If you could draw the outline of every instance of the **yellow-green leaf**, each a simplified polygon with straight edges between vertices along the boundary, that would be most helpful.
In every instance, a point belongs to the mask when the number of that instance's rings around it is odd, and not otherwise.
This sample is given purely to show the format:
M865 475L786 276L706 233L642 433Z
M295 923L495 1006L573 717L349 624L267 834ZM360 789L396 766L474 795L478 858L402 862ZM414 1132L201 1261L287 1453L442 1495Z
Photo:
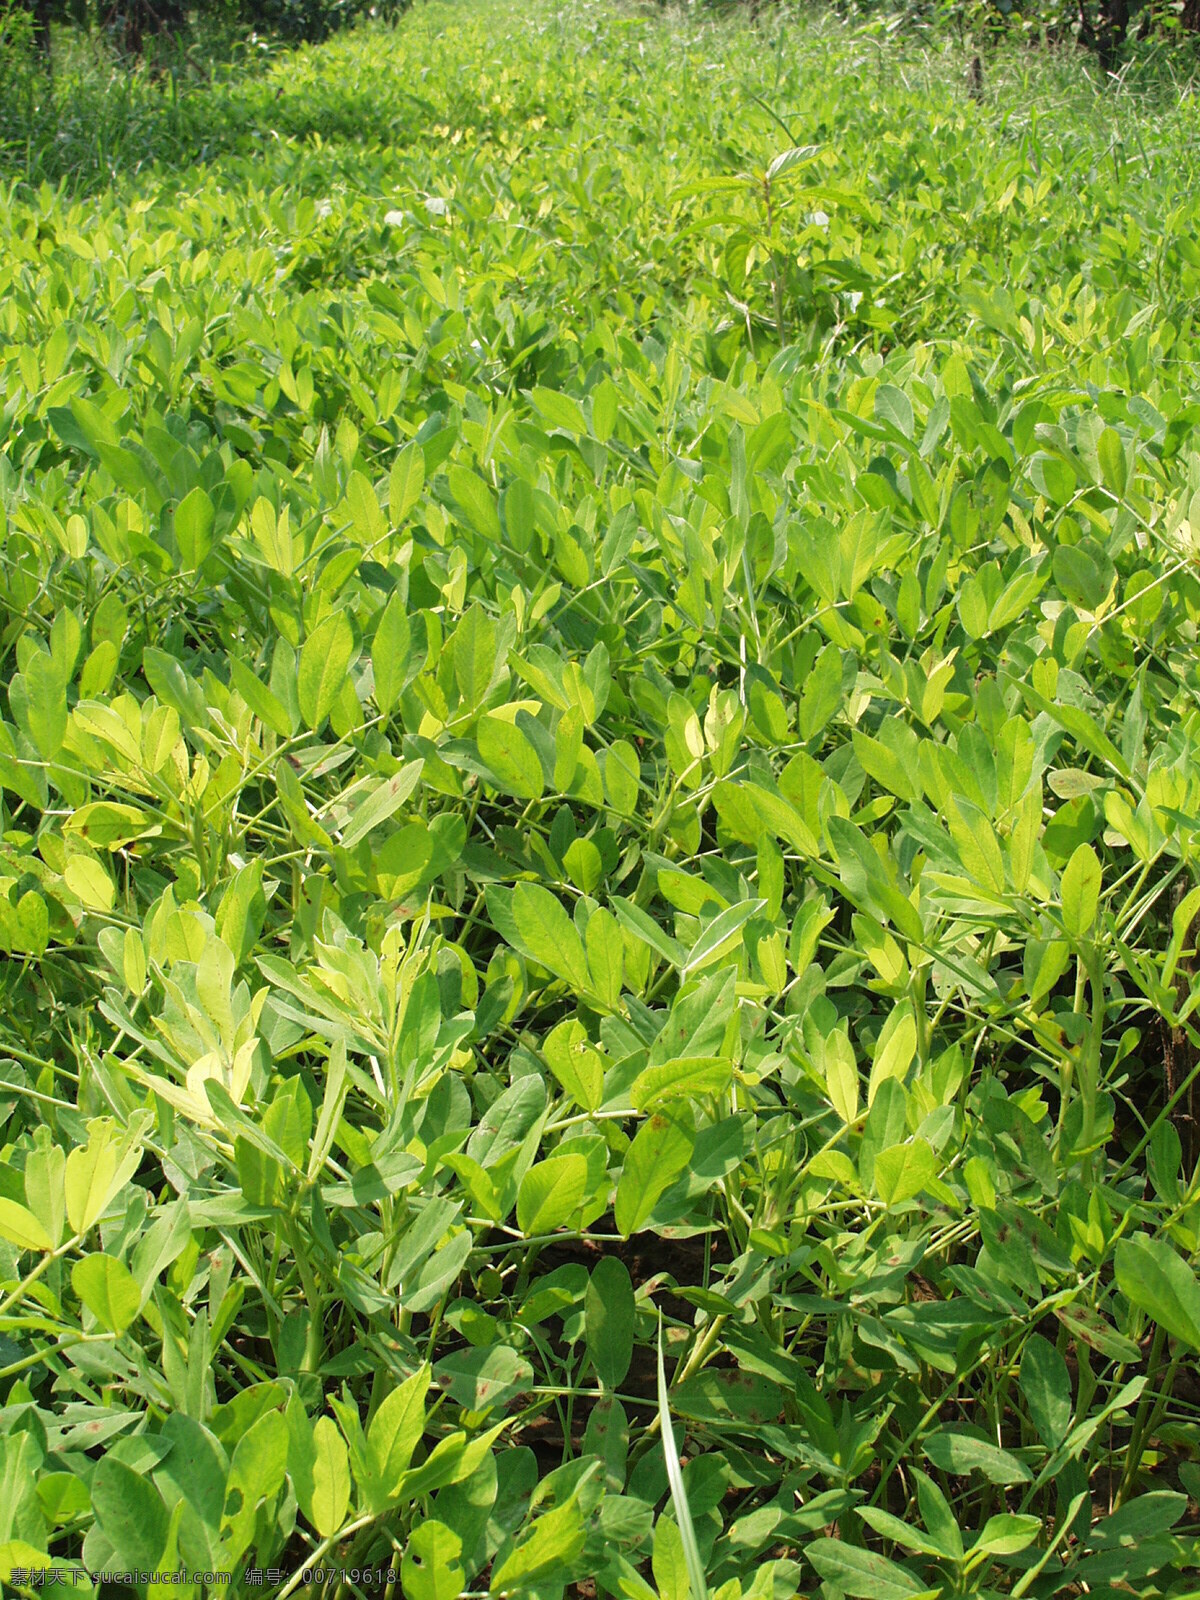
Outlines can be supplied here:
M0 1197L0 1235L22 1250L48 1251L55 1248L46 1230L34 1214L23 1205L5 1197Z

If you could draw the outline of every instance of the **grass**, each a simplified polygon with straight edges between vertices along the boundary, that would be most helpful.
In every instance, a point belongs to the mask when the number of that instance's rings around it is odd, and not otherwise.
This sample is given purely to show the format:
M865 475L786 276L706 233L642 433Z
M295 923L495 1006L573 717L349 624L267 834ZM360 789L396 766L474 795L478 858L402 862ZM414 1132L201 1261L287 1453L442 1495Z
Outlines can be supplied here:
M740 1597L1192 1594L1200 1472L1195 970L1199 489L1195 97L1174 57L1143 55L1103 87L1068 52L989 50L981 103L968 95L969 39L830 16L486 3L422 5L401 20L197 82L59 74L43 142L9 143L0 213L0 638L7 691L0 757L0 1572L22 1593L45 1567L188 1572L187 1592L296 1593L331 1565L339 1594Z
M471 96L416 93L406 58L389 48L393 27L378 25L319 47L285 51L263 39L241 40L211 32L135 68L114 58L104 42L70 29L56 31L54 75L23 67L6 81L6 114L0 111L0 168L28 183L64 181L77 194L160 167L174 170L229 155L257 153L263 137L312 138L387 148L397 135L411 141L428 131L425 117L457 115L456 127L479 126L484 105ZM659 22L666 34L720 37L722 63L696 62L700 70L725 72L743 92L770 98L786 89L801 50L816 50L848 87L880 93L894 73L918 106L948 93L956 105L962 98L967 64L977 47L983 49L988 107L1019 132L1059 123L1072 123L1090 150L1100 142L1133 148L1146 124L1167 138L1163 149L1194 159L1195 67L1168 37L1142 44L1110 84L1101 83L1091 58L1063 44L1031 49L1018 39L981 41L969 31L945 29L920 16L803 14L802 38L770 17L751 29L738 11L646 7L644 15ZM438 50L452 75L468 66L434 24L416 79L427 84ZM472 64L478 69L493 54L481 38Z

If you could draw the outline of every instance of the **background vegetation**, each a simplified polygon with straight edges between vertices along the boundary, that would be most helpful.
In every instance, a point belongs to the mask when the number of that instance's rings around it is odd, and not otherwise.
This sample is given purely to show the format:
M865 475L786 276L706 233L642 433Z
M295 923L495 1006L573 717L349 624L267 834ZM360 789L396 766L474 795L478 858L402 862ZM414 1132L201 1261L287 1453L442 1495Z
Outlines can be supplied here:
M354 22L374 20L393 27L411 0L116 0L0 0L0 168L20 173L27 181L65 179L74 190L161 159L174 164L208 157L237 138L244 90L280 46L320 41ZM1200 0L1023 0L912 0L904 7L867 0L839 0L834 14L925 50L951 45L965 52L975 95L995 68L995 56L1061 50L1090 81L1164 76L1176 87L1194 73ZM757 22L781 15L774 0L689 0L696 15L728 16L746 12Z
M488 2L434 5L257 63L102 77L56 32L52 120L10 118L0 249L0 790L0 1576L21 1593L45 1564L235 1575L171 1592L296 1593L327 1563L343 1596L915 1597L1194 1596L1200 1480L1196 969L1200 784L1197 115L1185 57L1147 44L1104 80L1078 51L990 43L971 20L668 11Z

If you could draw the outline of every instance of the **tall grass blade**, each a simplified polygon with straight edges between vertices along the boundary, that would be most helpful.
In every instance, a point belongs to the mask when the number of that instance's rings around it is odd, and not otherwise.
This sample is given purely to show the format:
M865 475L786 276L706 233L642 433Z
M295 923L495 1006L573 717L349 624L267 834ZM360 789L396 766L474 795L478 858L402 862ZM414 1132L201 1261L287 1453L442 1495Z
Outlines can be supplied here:
M662 1321L660 1312L657 1342L657 1396L661 1438L671 1496L682 1540L693 1600L707 1600L708 1592L704 1569L695 1534L672 1427L662 1345Z

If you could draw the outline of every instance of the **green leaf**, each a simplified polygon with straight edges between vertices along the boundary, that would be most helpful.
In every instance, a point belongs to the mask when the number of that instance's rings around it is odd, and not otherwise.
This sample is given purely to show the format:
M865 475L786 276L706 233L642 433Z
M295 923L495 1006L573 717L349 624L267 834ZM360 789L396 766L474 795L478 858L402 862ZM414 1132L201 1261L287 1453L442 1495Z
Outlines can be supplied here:
M187 1508L181 1526L181 1545L186 1551L192 1538L198 1539L204 1558L215 1557L213 1543L219 1531L223 1509L227 1469L225 1454L212 1432L200 1422L175 1411L163 1421L162 1436L170 1445L169 1452L154 1470L154 1480L169 1507L182 1500Z
M1061 895L1064 926L1068 934L1078 939L1086 937L1092 928L1098 907L1102 878L1100 863L1090 845L1082 842L1075 850L1062 874Z
M122 1568L155 1572L167 1549L170 1525L170 1516L159 1492L147 1477L117 1459L110 1452L98 1463L91 1480L91 1501L96 1520Z
M456 465L449 469L448 478L451 494L463 511L469 525L486 539L494 542L498 545L503 543L504 535L500 524L494 492L476 473L465 467Z
M297 687L300 709L306 725L316 732L332 708L346 681L354 650L353 631L344 611L338 610L326 617L306 639L299 656Z
M877 1039L868 1087L868 1105L873 1104L881 1084L889 1079L904 1080L916 1052L917 1040L916 1022L910 1004L902 1001L889 1015Z
M334 1421L329 1416L320 1416L313 1429L315 1456L312 1467L312 1499L308 1514L317 1532L324 1538L333 1534L345 1523L350 1495L349 1457L346 1444Z
M425 762L419 759L407 763L395 773L370 789L364 798L356 805L343 830L340 841L344 848L352 849L374 829L388 820L404 803L414 791L420 779Z
M528 955L555 975L566 980L577 993L587 990L589 976L586 957L581 939L566 911L554 895L539 885L519 882L513 891L511 905L513 921Z
M42 1223L27 1207L7 1197L0 1196L0 1236L16 1246L19 1250L46 1251L53 1250L54 1244Z
M143 809L132 805L98 800L80 807L64 822L63 831L69 835L77 835L94 848L112 851L122 848L139 839L154 837L162 830Z
M1128 462L1125 447L1119 433L1113 427L1105 427L1096 442L1097 454L1105 486L1117 496L1124 495L1128 478Z
M916 775L898 753L881 741L855 730L851 736L855 754L864 771L887 791L905 801L913 801L919 798L920 786ZM837 683L840 691L840 666Z
M1028 1406L1031 1418L1042 1442L1051 1450L1061 1444L1069 1428L1072 1414L1072 1398L1069 1372L1065 1360L1053 1344L1035 1332L1028 1339L1022 1353L1019 1372L1019 1386Z
M835 1029L824 1041L824 1062L826 1082L831 1103L844 1123L849 1126L856 1122L859 1112L859 1073L852 1046L847 1036L839 1029Z
M621 896L613 896L612 903L615 915L620 924L670 964L682 969L687 957L684 947L676 940L667 935L649 915L631 901Z
M585 933L586 953L591 987L598 998L610 1010L614 1011L619 1008L624 976L624 940L618 920L605 907L598 907L588 918Z
M685 977L704 968L732 951L735 945L741 944L741 931L747 921L763 912L766 904L765 900L755 899L731 906L717 914L705 927L700 937L689 952L680 975Z
M91 1501L86 1484L73 1473L43 1472L37 1483L37 1493L43 1513L52 1524L59 1525L90 1515Z
M604 754L603 770L605 791L610 805L621 815L630 816L636 811L639 788L640 764L635 746L624 740L616 740Z
M586 420L578 402L565 393L540 386L532 391L531 398L535 407L551 426L579 436L586 436L588 432Z
M904 1567L880 1554L846 1543L840 1539L822 1538L805 1545L805 1555L821 1577L843 1593L864 1600L905 1600L926 1591L926 1585Z
M504 791L526 800L539 800L544 792L544 779L541 763L531 742L515 724L494 716L486 715L480 718L476 728L476 740L481 758L495 775Z
M1127 778L1131 775L1129 766L1120 752L1103 731L1095 719L1078 706L1048 699L1027 682L1019 679L1017 686L1026 702L1071 734L1082 747L1110 766L1121 776Z
M405 1600L457 1600L463 1589L466 1574L459 1560L463 1552L463 1542L458 1533L436 1518L420 1522L410 1535L401 1563L401 1579Z
M263 724L281 737L288 738L295 730L292 717L283 701L260 681L246 664L236 654L229 657L231 685L245 702L251 711Z
M1176 1525L1188 1510L1188 1498L1185 1494L1166 1491L1144 1491L1093 1526L1088 1539L1089 1546L1094 1549L1109 1549L1134 1543L1160 1535Z
M472 712L484 702L496 677L500 636L496 621L479 603L471 605L461 618L451 640L454 676L464 712Z
M526 1236L540 1235L566 1225L579 1207L587 1190L588 1168L584 1156L572 1153L548 1158L532 1166L521 1181L517 1202L517 1224Z
M1069 463L1055 456L1040 454L1033 457L1030 466L1030 476L1036 488L1055 505L1065 505L1070 499L1075 490L1077 478Z
M425 1422L425 1401L431 1380L431 1369L426 1362L415 1373L387 1395L372 1418L367 1435L375 1469L371 1492L372 1509L379 1509L398 1493L403 1475L409 1467L413 1453L423 1434Z
M181 555L181 571L187 573L197 571L212 549L215 518L215 507L204 487L196 484L179 503L174 512L174 531Z
M635 1316L634 1292L629 1273L623 1262L614 1256L602 1259L592 1271L585 1297L585 1331L588 1354L603 1385L611 1390L617 1387L628 1371L633 1353Z
M1028 1514L1003 1513L989 1517L971 1548L971 1554L1010 1555L1025 1549L1038 1537L1042 1525L1039 1518Z
M496 1439L506 1424L502 1422L468 1442L465 1432L457 1431L441 1439L423 1463L406 1474L401 1487L401 1498L426 1494L447 1484L457 1484L471 1477L486 1458Z
M653 1113L638 1131L625 1156L615 1195L614 1212L617 1229L624 1237L637 1232L649 1217L658 1199L686 1167L694 1146L695 1139L691 1117L673 1110L658 1110Z
M313 1520L312 1507L315 1485L313 1476L316 1458L316 1444L313 1426L298 1392L294 1391L287 1407L285 1423L287 1434L285 1465L287 1474L301 1511L311 1524Z
M72 1271L72 1285L83 1303L109 1332L120 1336L134 1322L140 1309L142 1297L138 1285L126 1266L111 1255L98 1253L89 1255L78 1261Z
M766 176L768 180L773 181L795 170L811 164L819 158L822 152L822 147L817 145L804 145L790 148L775 156L768 166Z
M954 1554L932 1538L926 1536L899 1518L878 1508L867 1506L854 1507L856 1513L873 1530L910 1551L935 1557Z
M911 401L903 391L893 385L881 384L876 391L874 402L875 415L877 419L892 426L904 439L911 440L914 432L914 419Z
M576 1498L572 1497L533 1522L525 1535L493 1572L488 1592L490 1596L501 1597L519 1593L541 1579L563 1576L582 1552L586 1536L583 1514Z
M417 502L423 489L425 480L425 467L424 452L419 443L412 441L398 452L389 474L389 516L393 528L398 529Z
M89 1123L89 1137L86 1145L74 1149L68 1154L65 1171L65 1193L67 1213L71 1228L77 1233L86 1233L103 1214L108 1205L136 1169L140 1161L140 1145L129 1138L117 1136L111 1124L104 1118Z
M380 508L375 489L371 482L361 471L351 471L346 487L345 508L349 513L352 525L352 537L362 544L372 546L384 538L387 532L387 522Z
M925 1455L940 1469L963 1477L976 1470L992 1482L1003 1486L1031 1481L1031 1473L1021 1460L1002 1448L969 1434L949 1429L944 1429L927 1437L924 1443Z
M45 1551L36 1548L23 1539L18 1538L0 1542L0 1581L12 1584L15 1571L26 1574L33 1570L39 1573L55 1564L50 1555ZM24 1587L24 1578L21 1582Z
M57 756L62 747L67 728L68 704L64 676L57 662L46 652L38 650L29 660L21 679L25 693L25 714L30 734L41 756L48 761Z
M645 1068L635 1080L630 1090L630 1100L637 1111L646 1111L674 1099L702 1095L719 1095L728 1087L732 1079L732 1062L712 1056L680 1059Z
M222 1517L222 1555L234 1562L246 1548L253 1534L258 1506L262 1500L272 1500L283 1485L289 1453L289 1428L281 1411L269 1409L256 1417L237 1441L230 1464ZM263 1405L277 1400L281 1391L272 1386L264 1386Z
M952 1560L961 1560L964 1553L962 1534L953 1510L938 1485L925 1473L914 1467L911 1472L916 1482L918 1503L922 1520L929 1535Z
M1151 1318L1171 1336L1200 1352L1200 1282L1191 1268L1166 1241L1144 1234L1117 1242L1115 1258L1116 1285L1130 1303Z
M385 716L394 709L409 677L409 666L412 654L411 625L408 611L399 593L392 595L381 616L372 645L371 660L375 703Z
M527 1388L533 1382L533 1370L528 1361L511 1348L501 1345L461 1350L442 1358L434 1367L434 1381L455 1403L472 1412L484 1412L504 1403Z
M226 888L216 918L216 932L232 953L235 963L239 965L251 955L261 933L267 909L267 903L262 888L263 865L260 859L240 868Z
M726 966L698 983L681 987L672 1005L669 1016L651 1046L648 1061L652 1067L681 1059L719 1054L730 1029L736 1006L736 969Z
M678 1522L671 1515L663 1514L655 1522L652 1555L652 1573L659 1600L689 1600L691 1585L688 1570L688 1556Z
M556 1026L545 1039L542 1048L545 1059L555 1077L564 1090L585 1111L598 1109L603 1099L604 1062L602 1056L588 1040L585 1028L575 1019L570 1019Z
M911 1199L938 1180L940 1167L932 1149L924 1139L915 1137L903 1143L882 1150L875 1157L873 1183L879 1198L889 1207Z

